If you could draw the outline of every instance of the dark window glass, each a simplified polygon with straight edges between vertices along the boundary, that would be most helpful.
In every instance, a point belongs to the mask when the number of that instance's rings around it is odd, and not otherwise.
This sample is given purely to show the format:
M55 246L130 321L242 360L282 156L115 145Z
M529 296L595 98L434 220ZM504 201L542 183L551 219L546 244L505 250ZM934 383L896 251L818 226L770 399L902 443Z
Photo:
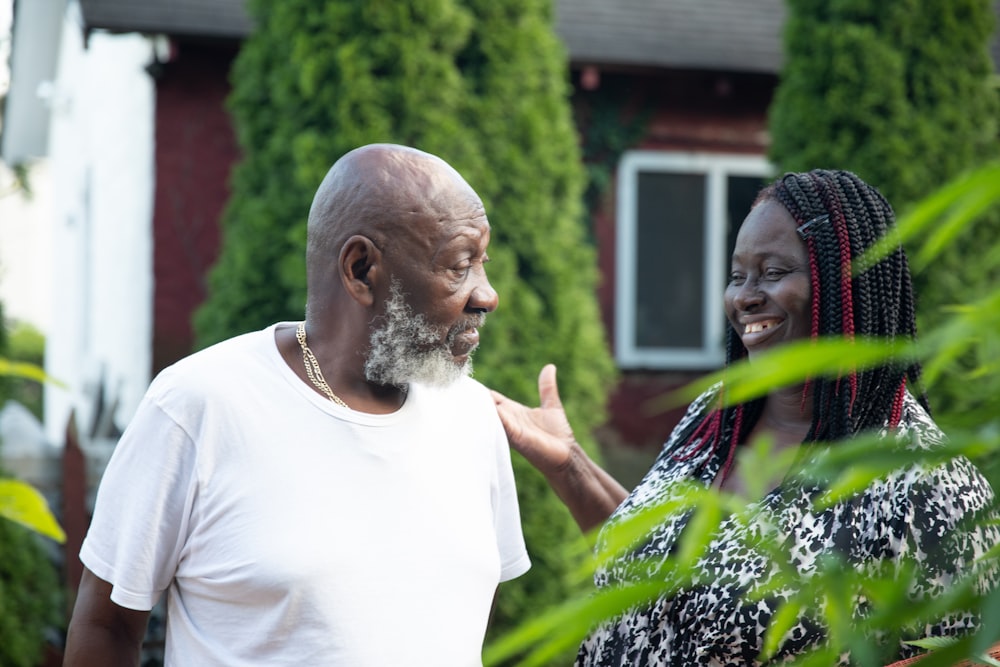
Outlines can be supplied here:
M638 173L636 253L636 303L635 344L639 347L699 348L703 346L704 328L703 324L706 198L705 192L706 180L704 174L648 172Z
M727 219L727 244L724 267L727 277L730 269L730 260L739 228L749 211L750 207L760 190L769 182L765 178L750 176L727 176L727 199L726 203Z
M615 354L622 368L696 369L717 367L723 359L726 322L722 306L724 285L728 282L730 259L738 229L772 169L761 157L648 151L628 151L620 164L615 317Z

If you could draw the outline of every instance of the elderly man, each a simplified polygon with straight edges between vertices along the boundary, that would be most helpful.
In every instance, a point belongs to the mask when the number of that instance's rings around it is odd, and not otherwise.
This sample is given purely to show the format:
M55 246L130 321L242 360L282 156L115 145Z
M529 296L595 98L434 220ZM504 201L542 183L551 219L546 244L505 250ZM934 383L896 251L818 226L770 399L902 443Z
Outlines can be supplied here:
M332 167L315 195L308 221L306 320L282 323L220 343L176 363L157 376L117 448L100 486L92 525L80 554L85 570L69 631L65 665L137 665L150 608L167 592L167 665L224 665L467 666L481 663L482 642L496 586L528 570L506 437L487 389L469 377L480 326L499 301L485 274L490 228L481 199L455 170L435 156L402 145L374 144L349 152Z

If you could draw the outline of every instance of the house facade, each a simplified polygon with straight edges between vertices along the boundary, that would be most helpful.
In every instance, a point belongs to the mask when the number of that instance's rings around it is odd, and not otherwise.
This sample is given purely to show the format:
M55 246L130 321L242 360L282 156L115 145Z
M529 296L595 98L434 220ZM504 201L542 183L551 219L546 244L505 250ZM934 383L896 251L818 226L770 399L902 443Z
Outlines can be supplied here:
M60 202L54 215L57 240L53 327L48 336L48 371L70 387L49 389L47 431L58 438L72 409L95 432L111 434L127 422L153 373L192 350L191 312L205 298L205 276L219 249L218 221L228 195L228 172L239 154L225 106L230 65L252 25L240 0L19 0L15 8L47 6L59 17L58 58L51 74L47 155ZM590 194L592 232L603 278L597 297L622 379L610 396L610 418L598 437L610 449L655 452L679 417L677 412L649 413L649 401L722 364L724 322L721 302L726 263L735 230L760 186L769 178L767 112L780 72L784 0L556 0L556 28L569 53L574 106L586 161L600 184ZM15 49L28 39L15 35Z

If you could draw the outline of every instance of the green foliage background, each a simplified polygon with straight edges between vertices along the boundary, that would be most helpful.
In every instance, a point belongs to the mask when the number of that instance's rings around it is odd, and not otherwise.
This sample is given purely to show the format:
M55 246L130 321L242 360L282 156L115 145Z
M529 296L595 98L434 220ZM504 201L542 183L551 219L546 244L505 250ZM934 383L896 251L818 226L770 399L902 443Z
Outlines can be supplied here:
M993 0L788 0L789 13L784 31L785 65L769 116L772 137L771 158L782 171L800 171L818 167L849 169L880 189L898 212L903 214L918 200L960 174L1000 154L998 82L989 50L995 22ZM948 243L931 265L913 265L920 328L927 331L953 319L956 305L976 301L1000 281L1000 257L993 243L1000 233L1000 217L995 206ZM989 404L1000 413L1000 378L977 395L967 391L965 385L982 361L970 350L941 377L930 400L940 420L962 422L971 409ZM936 231L931 229L909 241L911 251ZM996 356L1000 350L987 349L980 352Z
M56 568L40 536L27 528L4 518L0 518L0 665L15 667L35 667L42 655L48 630L55 631L64 626L63 607L63 595ZM10 398L12 389L27 381L0 373L0 407ZM8 358L10 351L8 332L4 323L2 303L0 306L0 359ZM0 479L9 478L9 474L0 467Z
M65 625L63 614L63 594L55 567L41 541L41 537L26 527L5 519L0 519L0 664L12 667L37 667L47 640L56 638L47 636L48 632L58 633Z
M7 357L13 362L21 362L28 363L40 368L44 365L45 337L39 330L30 324L22 322L16 322L10 325L7 333L8 347ZM18 401L30 410L35 417L41 421L43 416L43 402L44 394L41 383L33 379L11 376L6 378L10 398Z
M258 28L244 44L233 68L230 107L244 158L234 171L231 200L224 217L222 252L210 278L209 298L195 317L200 346L283 319L301 319L305 300L304 240L307 214L313 193L330 165L348 150L372 142L403 143L439 155L458 169L483 198L493 230L489 276L501 299L498 311L490 316L476 360L476 379L523 401L537 401L536 375L544 363L556 362L568 414L582 435L603 421L605 399L614 374L595 298L597 279L594 249L586 240L582 199L585 179L570 109L566 55L553 30L553 8L550 0L377 0L361 3L338 0L251 0L249 7ZM502 587L493 628L503 628L537 608L564 598L578 583L568 578L570 556L584 548L578 529L542 478L516 454L515 462L525 533L534 568L525 576ZM593 441L582 444L594 453Z

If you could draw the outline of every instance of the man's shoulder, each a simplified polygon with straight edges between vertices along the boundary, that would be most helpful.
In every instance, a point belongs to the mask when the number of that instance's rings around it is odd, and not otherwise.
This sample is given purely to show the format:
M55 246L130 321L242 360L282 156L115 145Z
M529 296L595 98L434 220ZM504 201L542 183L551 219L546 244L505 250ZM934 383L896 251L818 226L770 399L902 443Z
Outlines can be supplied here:
M480 382L468 376L464 376L444 386L434 386L421 384L411 385L411 392L425 408L443 409L453 414L481 414L481 410L489 409L494 410L494 404L488 388Z
M254 360L261 359L268 353L267 345L269 340L273 346L273 325L265 329L237 335L192 353L163 369L154 380L150 389L155 392L171 386L210 387L217 381L230 385L239 382L239 375L255 365Z
M233 357L242 355L251 350L261 348L267 340L273 340L273 333L274 325L264 329L238 334L196 351L178 360L168 368L195 366L202 364L210 364L222 361L227 361Z
M481 401L484 397L489 398L489 391L485 385L470 376L462 376L446 388L456 396L466 398L473 401Z

